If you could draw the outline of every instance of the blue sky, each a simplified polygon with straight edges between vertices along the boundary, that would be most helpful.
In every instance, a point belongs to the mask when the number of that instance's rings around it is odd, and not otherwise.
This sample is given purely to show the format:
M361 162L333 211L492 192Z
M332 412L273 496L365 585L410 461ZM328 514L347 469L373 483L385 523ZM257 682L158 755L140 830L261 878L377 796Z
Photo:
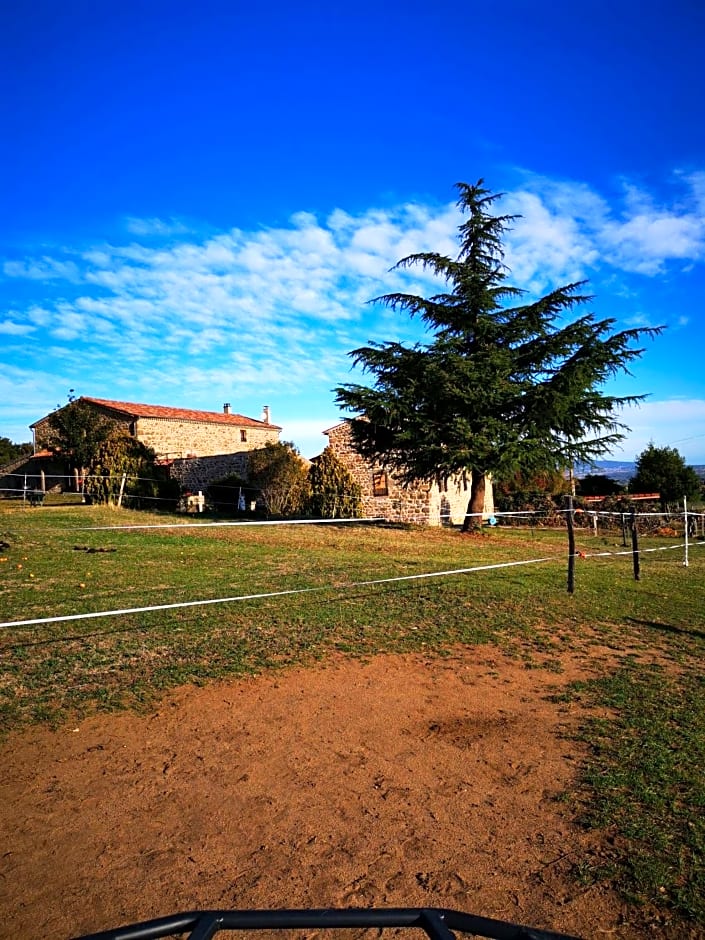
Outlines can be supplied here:
M357 3L348 7L314 3L256 5L215 0L104 3L42 1L2 5L0 12L0 179L0 436L30 440L29 424L65 401L67 393L220 411L226 400L237 411L257 418L266 403L286 438L311 457L326 445L321 432L339 420L332 387L356 379L347 352L371 340L416 341L420 326L366 301L394 289L434 290L418 273L388 272L399 258L418 250L456 251L453 183L484 178L490 189L506 193L499 209L522 214L506 242L512 282L532 295L588 277L595 312L624 326L665 324L668 329L609 391L650 397L624 417L633 430L617 458L632 460L649 442L676 447L690 463L705 463L705 72L700 64L705 35L705 8L699 0L664 2L523 2Z

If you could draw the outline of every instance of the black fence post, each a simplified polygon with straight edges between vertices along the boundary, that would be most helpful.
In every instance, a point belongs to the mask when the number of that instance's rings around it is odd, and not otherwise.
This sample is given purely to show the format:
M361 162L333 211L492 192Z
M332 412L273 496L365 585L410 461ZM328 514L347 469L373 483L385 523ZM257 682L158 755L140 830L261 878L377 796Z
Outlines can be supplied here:
M573 595L575 586L575 542L573 512L573 499L572 495L567 495L568 509L566 517L568 536L568 565L567 592Z
M638 532L636 516L636 512L634 508L631 509L631 536L633 561L634 579L638 582L640 579L640 562L639 547Z

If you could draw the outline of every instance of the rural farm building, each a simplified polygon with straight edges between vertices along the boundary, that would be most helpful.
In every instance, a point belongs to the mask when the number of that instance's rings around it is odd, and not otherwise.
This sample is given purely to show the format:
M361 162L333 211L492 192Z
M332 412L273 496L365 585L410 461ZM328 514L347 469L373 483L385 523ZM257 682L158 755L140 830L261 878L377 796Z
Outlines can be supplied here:
M170 474L184 486L195 490L204 488L212 481L233 473L244 474L248 453L270 442L278 443L281 428L271 422L268 405L264 407L261 420L231 412L230 404L224 404L222 412L215 412L101 399L82 396L79 401L87 404L99 414L113 421L141 442L155 451L159 462L170 465ZM48 447L50 440L49 414L30 426L33 432L35 457L29 459L33 465L51 457Z
M229 404L224 404L222 412L214 412L82 397L78 401L90 405L98 414L115 422L144 444L154 450L160 459L167 460L189 457L203 457L244 452L263 446L267 442L277 442L281 428L270 423L269 410L266 406L261 420L232 413ZM35 452L46 449L49 439L49 421L51 416L47 415L30 426L34 434Z
M352 475L362 492L362 512L365 517L382 517L389 521L433 526L459 524L464 520L470 495L471 478L469 474L464 478L460 475L451 478L446 486L440 486L436 483L421 482L411 485L405 485L391 472L369 462L358 453L353 445L350 425L347 420L323 432L328 437L330 449ZM494 513L492 484L489 478L486 483L484 513L485 519Z

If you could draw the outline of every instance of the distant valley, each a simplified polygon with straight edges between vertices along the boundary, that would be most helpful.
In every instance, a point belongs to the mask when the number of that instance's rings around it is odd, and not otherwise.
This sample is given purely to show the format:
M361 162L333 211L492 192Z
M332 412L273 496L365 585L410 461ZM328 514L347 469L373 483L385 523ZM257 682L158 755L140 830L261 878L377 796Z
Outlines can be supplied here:
M614 460L600 460L595 462L594 468L586 465L575 466L575 478L580 479L588 474L604 475L624 485L635 475L636 467L634 462ZM705 464L692 465L699 478L705 481Z

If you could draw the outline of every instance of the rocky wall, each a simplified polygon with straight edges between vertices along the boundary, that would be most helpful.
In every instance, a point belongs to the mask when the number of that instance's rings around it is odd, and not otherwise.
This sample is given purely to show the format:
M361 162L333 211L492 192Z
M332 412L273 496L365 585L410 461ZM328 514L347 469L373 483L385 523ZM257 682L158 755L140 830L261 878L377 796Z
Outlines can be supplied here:
M448 482L447 486L441 488L434 484L421 483L405 486L392 474L367 462L353 447L349 423L344 422L326 431L332 450L349 471L362 490L362 509L364 517L380 517L389 521L433 526L446 525L460 525L464 520L470 495L470 476L459 475ZM487 480L485 496L485 516L494 513L491 481ZM386 480L387 495L374 495L374 483Z
M195 492L201 490L205 491L209 484L233 474L246 478L247 474L247 452L234 453L200 457L176 459L170 465L170 475L180 483L183 488Z
M242 427L223 424L163 419L141 418L136 423L135 433L139 440L153 449L157 454L173 458L185 458L191 456L206 457L244 453L263 446L268 442L276 443L279 439L279 429L272 427ZM242 441L242 432L246 439Z

